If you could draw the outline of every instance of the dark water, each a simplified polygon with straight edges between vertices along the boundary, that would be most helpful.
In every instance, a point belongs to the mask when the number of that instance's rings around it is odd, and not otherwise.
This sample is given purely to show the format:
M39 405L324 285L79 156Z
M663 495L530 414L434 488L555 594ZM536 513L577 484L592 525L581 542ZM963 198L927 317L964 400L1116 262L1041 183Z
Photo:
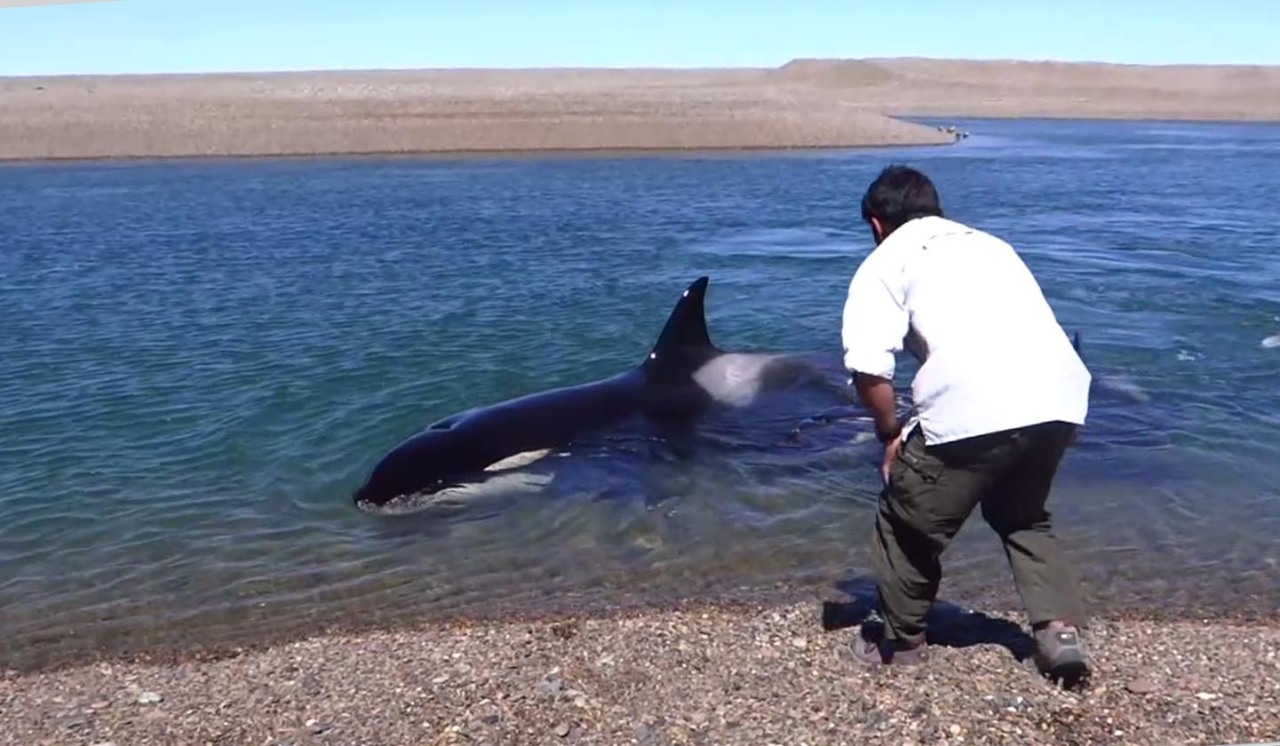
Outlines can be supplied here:
M1099 610L1142 607L1275 610L1280 590L1279 350L1261 343L1280 331L1279 126L967 121L971 139L949 148L706 157L494 159L352 159L9 165L0 174L0 664L163 643L233 642L346 621L535 609L566 600L603 606L628 598L676 598L778 582L823 593L835 580L865 571L877 451L857 417L792 430L808 416L842 404L838 327L844 287L870 243L855 210L860 191L888 159L920 164L938 180L950 215L1002 233L1023 251L1067 328L1081 331L1098 382L1088 432L1066 465L1053 501L1061 532ZM711 276L707 316L721 346L813 354L829 384L811 383L755 412L709 419L691 455L636 436L556 462L555 480L441 515L371 516L355 510L348 496L382 452L430 421L468 406L611 374L641 361L684 285L703 272ZM947 555L946 595L955 600L1012 592L995 538L976 520Z

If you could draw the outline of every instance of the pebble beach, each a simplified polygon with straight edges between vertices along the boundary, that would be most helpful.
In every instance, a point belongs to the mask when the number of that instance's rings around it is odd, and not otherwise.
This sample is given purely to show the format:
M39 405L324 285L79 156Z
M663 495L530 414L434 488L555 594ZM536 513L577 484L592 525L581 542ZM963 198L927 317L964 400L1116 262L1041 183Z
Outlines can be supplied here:
M1089 632L1096 672L1086 691L1065 692L1037 676L1025 660L1028 650L1014 613L973 615L974 621L939 625L928 663L920 667L864 669L844 654L860 627L839 624L839 605L804 604L673 609L609 617L433 626L348 636L324 636L212 660L149 664L108 662L32 675L10 674L0 681L0 742L7 744L295 744L864 744L1238 744L1280 739L1280 626L1208 621L1164 622L1097 620Z

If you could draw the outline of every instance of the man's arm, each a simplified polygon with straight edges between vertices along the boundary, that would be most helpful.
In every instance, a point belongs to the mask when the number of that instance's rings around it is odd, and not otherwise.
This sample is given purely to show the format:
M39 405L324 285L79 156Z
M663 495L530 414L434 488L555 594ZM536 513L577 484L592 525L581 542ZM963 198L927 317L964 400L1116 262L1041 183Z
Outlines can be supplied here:
M854 372L854 383L861 402L870 410L874 418L876 435L880 443L887 443L898 436L901 425L897 417L895 397L891 381L882 377Z
M861 265L850 283L843 313L842 338L845 368L853 375L855 387L861 401L870 411L875 421L876 433L882 443L896 438L900 428L892 384L896 362L895 354L902 349L903 341L909 330L909 317L902 296L895 283L886 280L881 269L883 262L868 260Z

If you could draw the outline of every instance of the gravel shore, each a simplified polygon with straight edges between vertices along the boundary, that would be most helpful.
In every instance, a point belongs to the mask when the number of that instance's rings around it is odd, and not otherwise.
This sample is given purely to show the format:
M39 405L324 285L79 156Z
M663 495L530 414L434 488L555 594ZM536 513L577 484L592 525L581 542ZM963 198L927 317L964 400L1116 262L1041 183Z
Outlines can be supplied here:
M0 160L133 157L578 151L803 148L946 144L955 142L956 134L897 118L914 116L1073 117L1152 119L1280 120L1280 66L1145 66L1042 62L891 59L887 60L796 60L777 68L639 70L635 69L431 70L280 72L232 74L22 77L0 78Z
M716 607L641 612L617 617L425 626L418 629L315 638L217 660L160 665L110 663L0 678L0 742L7 744L444 744L989 744L1230 744L1280 739L1280 625L1235 625L1219 622L1097 621L1091 631L1096 677L1087 692L1063 692L1036 676L1024 661L1030 642L1019 630L1017 614L972 614L940 605L931 660L922 668L866 670L842 655L866 614L855 602L736 608Z

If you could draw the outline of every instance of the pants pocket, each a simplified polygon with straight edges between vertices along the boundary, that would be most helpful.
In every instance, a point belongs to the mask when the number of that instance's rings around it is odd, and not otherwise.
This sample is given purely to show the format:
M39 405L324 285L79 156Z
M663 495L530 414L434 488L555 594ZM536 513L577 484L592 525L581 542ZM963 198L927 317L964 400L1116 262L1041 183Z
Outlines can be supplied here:
M923 436L916 430L902 445L896 458L890 468L889 479L889 488L898 492L910 491L912 487L936 485L945 467L942 462L927 451Z

